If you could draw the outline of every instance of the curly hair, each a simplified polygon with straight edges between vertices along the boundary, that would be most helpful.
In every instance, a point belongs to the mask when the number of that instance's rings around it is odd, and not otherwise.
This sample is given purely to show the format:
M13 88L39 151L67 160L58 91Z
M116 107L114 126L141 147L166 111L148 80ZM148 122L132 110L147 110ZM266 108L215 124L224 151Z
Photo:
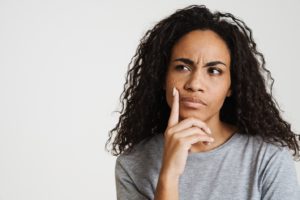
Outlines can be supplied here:
M109 138L106 143L105 148L116 156L121 154L126 151L130 151L135 145L141 141L152 137L165 131L170 113L170 109L166 101L165 91L163 87L166 75L172 48L177 41L184 35L194 30L211 30L218 34L225 42L230 49L231 65L230 70L232 94L230 97L226 98L220 111L220 120L236 126L241 134L258 135L262 137L265 142L271 143L282 147L286 146L293 151L294 160L299 159L299 144L300 136L292 132L290 123L282 119L279 110L281 111L277 103L272 94L272 90L274 82L270 72L265 66L265 59L262 53L257 50L256 44L253 39L252 30L241 20L229 13L224 13L217 11L213 13L203 5L192 5L185 8L177 10L175 13L157 23L154 27L146 32L129 64L124 89L120 97L120 103L122 100L122 106L118 123L109 133ZM109 143L112 143L112 149L108 149ZM271 84L267 83L271 78Z

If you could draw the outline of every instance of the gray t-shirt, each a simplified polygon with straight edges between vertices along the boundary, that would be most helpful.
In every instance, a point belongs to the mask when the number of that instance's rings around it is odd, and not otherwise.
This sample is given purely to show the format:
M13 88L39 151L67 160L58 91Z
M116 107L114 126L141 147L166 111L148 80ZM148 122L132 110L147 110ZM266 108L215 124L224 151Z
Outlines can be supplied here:
M235 133L224 143L216 148L206 152L190 153L188 156L184 172L181 176L179 182L179 192L180 200L300 200L300 190L295 167L292 156L287 147L279 147L265 142L257 136L251 136ZM117 198L119 200L135 200L154 199L154 197L162 161L164 138L163 134L159 134L147 141L143 141L136 145L133 151L129 153L120 155L116 161L115 171Z

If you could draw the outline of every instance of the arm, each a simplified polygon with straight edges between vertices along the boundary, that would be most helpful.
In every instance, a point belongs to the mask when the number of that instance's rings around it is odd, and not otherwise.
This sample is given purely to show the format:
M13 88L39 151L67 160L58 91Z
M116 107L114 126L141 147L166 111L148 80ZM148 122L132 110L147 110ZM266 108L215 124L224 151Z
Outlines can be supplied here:
M262 200L300 200L300 187L297 180L297 176L294 163L292 158L288 150L284 149L271 157L267 165L262 174Z
M119 158L117 158L115 168L115 177L116 185L117 199L120 200L146 200L149 199L139 192L136 186L133 181L130 177L126 171Z
M178 200L179 198L178 186L179 184L179 177L175 177L167 174L168 173L161 172L159 178L158 183L156 189L155 196L155 200Z

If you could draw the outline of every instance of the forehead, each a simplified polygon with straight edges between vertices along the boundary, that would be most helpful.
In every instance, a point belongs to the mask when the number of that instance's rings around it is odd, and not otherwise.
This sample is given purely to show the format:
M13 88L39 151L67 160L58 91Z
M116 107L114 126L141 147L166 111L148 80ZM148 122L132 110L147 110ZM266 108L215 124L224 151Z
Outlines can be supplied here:
M210 30L196 30L191 32L190 32L180 38L173 48L171 58L174 59L180 57L186 57L195 60L201 59L208 60L212 60L219 59L224 61L228 63L230 62L230 52L225 42L219 35L214 32Z

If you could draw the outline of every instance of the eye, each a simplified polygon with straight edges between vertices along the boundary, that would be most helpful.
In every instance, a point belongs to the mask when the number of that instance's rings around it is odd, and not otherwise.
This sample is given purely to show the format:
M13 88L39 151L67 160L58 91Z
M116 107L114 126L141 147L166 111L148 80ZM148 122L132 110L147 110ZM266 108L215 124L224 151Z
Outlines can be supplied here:
M212 67L208 69L208 71L209 73L219 75L217 74L222 74L222 70L217 68Z
M190 68L184 65L176 65L175 68L177 71L183 71L190 70Z

